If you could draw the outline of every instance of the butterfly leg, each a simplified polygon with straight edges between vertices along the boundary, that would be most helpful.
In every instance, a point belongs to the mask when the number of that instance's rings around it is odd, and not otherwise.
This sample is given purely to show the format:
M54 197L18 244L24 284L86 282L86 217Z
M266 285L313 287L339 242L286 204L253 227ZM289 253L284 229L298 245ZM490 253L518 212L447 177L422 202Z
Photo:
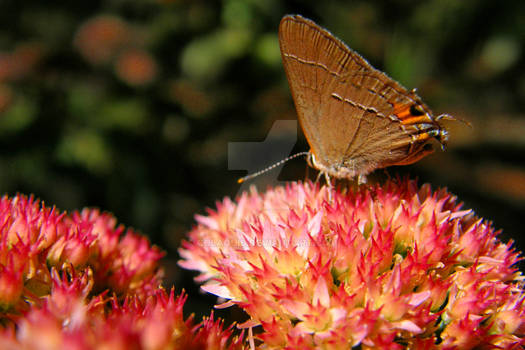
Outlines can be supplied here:
M365 184L367 183L367 179L366 175L364 175L360 174L359 176L358 174L357 184L360 185Z
M315 182L316 183L318 183L320 180L321 176L323 173L319 171L316 177Z
M331 203L332 199L332 191L334 190L334 186L332 184L331 179L328 174L329 173L323 173L325 178L326 183L329 196L329 200Z

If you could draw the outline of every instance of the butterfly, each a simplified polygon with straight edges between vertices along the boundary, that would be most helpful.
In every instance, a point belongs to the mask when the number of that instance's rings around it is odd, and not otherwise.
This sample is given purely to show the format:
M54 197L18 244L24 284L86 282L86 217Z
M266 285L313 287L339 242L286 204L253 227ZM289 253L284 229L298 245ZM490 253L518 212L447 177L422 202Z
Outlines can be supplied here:
M433 152L431 140L435 138L444 149L448 138L447 131L440 122L445 119L456 119L446 114L434 117L430 109L413 90L408 90L382 72L374 68L362 57L329 32L312 21L299 15L287 15L281 20L279 28L279 41L282 59L297 112L299 121L311 149L308 153L308 163L327 177L354 179L358 176L359 182L365 182L365 176L376 169L397 165L405 165L413 163Z

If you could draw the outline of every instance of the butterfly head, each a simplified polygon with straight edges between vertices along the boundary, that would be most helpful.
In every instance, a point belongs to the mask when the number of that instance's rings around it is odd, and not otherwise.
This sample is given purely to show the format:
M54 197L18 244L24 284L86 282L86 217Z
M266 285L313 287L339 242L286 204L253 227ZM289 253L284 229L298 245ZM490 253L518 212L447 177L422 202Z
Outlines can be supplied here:
M442 150L444 150L446 146L448 140L448 136L449 136L448 132L439 122L443 120L462 121L448 114L441 114L434 119L437 123L439 127L438 128L434 130L434 134L433 136L438 140L441 145ZM467 125L469 125L468 122Z

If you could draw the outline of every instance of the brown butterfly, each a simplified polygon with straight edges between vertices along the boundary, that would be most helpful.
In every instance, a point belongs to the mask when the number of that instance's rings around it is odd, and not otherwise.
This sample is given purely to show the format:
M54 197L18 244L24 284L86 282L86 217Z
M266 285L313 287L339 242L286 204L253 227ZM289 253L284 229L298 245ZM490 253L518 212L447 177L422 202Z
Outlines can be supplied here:
M439 120L455 118L447 115L434 116L414 90L409 91L384 73L374 68L363 58L330 33L312 21L297 15L288 15L281 20L279 28L279 40L283 63L298 114L298 118L311 149L308 155L308 163L326 176L329 182L329 177L354 179L357 175L359 182L365 182L365 176L376 169L390 166L411 164L433 152L430 140L437 139L443 149L449 136Z

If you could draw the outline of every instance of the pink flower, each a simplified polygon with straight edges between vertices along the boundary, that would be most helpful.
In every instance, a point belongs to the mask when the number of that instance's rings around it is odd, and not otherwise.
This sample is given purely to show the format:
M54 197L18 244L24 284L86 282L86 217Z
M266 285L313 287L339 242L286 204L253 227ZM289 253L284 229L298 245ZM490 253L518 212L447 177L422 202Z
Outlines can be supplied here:
M146 238L129 229L117 225L116 220L112 215L93 209L86 209L68 215L46 207L36 200L19 195L13 198L2 197L0 203L0 349L145 349L245 349L243 335L235 336L233 326L224 327L222 321L213 319L213 315L196 324L191 317L183 319L183 306L187 297L183 292L176 297L174 292L168 293L161 287L161 272L159 261L163 254L157 247L152 246Z
M199 271L198 281L205 282L201 288L226 300L222 307L238 304L251 318L243 326L262 325L262 330L258 337L267 348L346 348L359 345L363 348L416 348L459 349L497 346L505 348L524 344L525 326L525 312L522 276L515 265L520 256L511 248L512 242L505 244L497 239L497 232L486 222L476 217L471 210L462 210L455 197L443 190L433 192L428 185L418 187L414 181L389 181L383 186L362 187L356 191L333 191L330 199L327 188L307 183L274 188L261 195L254 191L242 195L236 203L226 198L205 216L196 216L198 224L190 233L180 252L182 267Z
M50 267L62 271L72 268L79 273L89 273L94 275L94 288L98 291L109 289L117 294L138 293L146 289L150 290L159 288L161 271L157 263L164 254L157 248L151 246L147 240L130 229L125 232L122 227L116 227L116 221L110 214L101 214L98 210L86 209L80 213L74 212L70 217L53 208L47 208L31 197L17 196L13 198L4 197L0 199L0 301L4 309L15 313L27 308L27 301L37 303L39 298L49 293L52 283Z
M118 226L115 218L111 215L95 209L85 209L80 212L76 212L64 219L72 231L82 232L84 237L92 237L96 238L89 247L89 256L87 262L94 270L96 284L94 289L101 290L108 288L120 295L132 291L136 293L145 288L151 290L157 289L160 285L160 279L162 272L157 264L164 254L159 248L150 245L149 240L130 229L124 230L124 226Z
M172 289L171 294L159 289L145 300L133 295L120 302L116 297L106 298L100 296L89 300L88 294L78 293L78 287L86 287L85 280L81 277L76 278L70 283L56 276L54 290L48 298L44 299L41 307L32 309L22 318L18 320L16 335L14 329L6 329L0 336L0 348L5 349L113 349L117 350L132 349L154 350L159 349L244 349L242 337L234 337L232 328L225 329L220 320L213 320L213 316L205 319L199 324L195 324L191 318L183 319L183 306L187 297L184 293L176 297Z

